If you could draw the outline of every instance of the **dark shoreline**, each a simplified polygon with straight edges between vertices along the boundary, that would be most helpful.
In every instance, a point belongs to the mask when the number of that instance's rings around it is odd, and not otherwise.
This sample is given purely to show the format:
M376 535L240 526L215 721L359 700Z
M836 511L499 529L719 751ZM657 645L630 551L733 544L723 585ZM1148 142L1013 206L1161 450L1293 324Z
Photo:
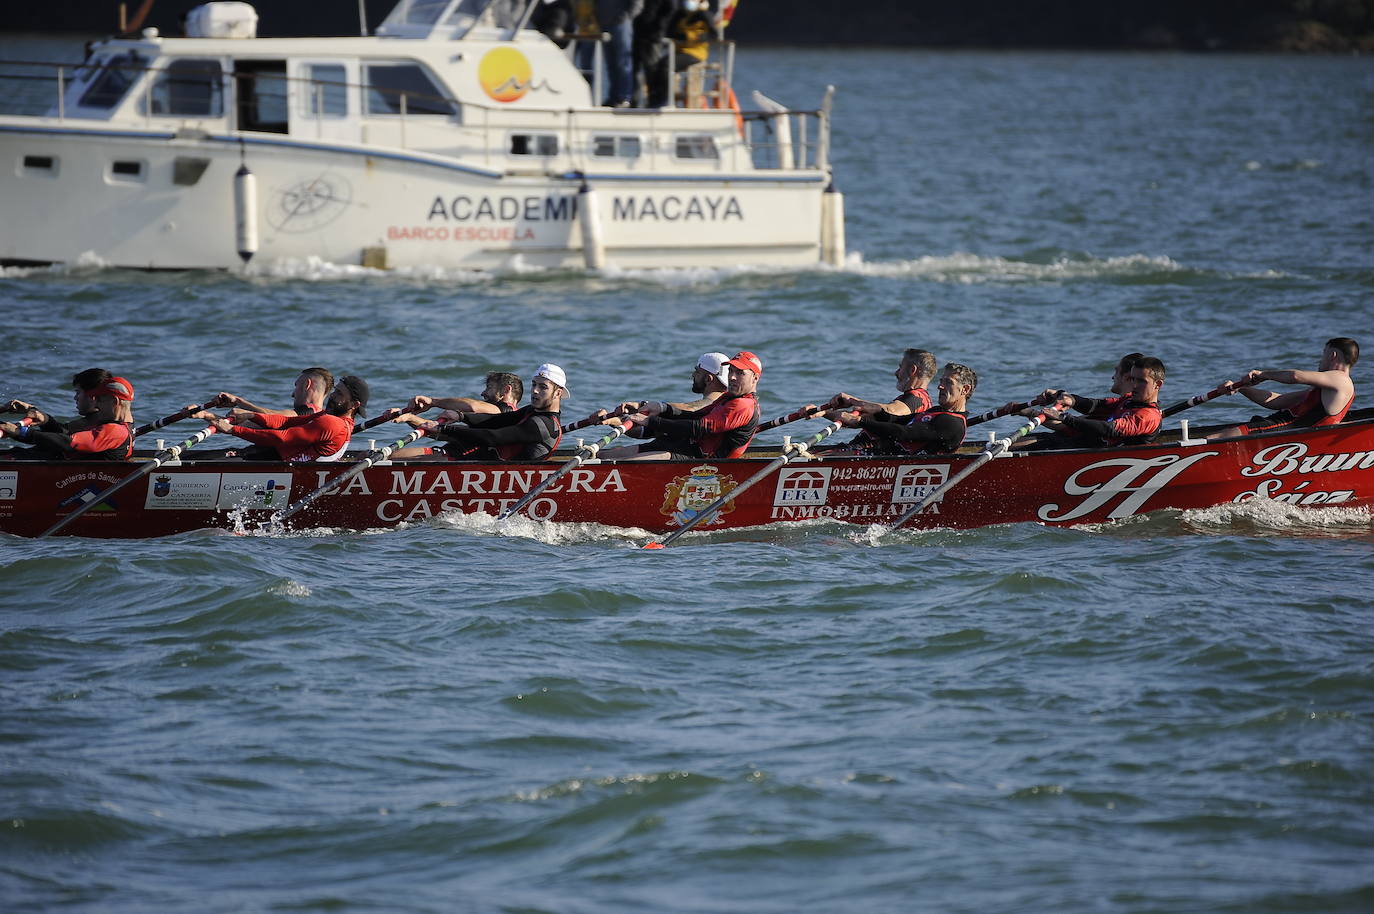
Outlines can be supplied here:
M1162 50L1324 53L1374 53L1374 0L1131 0L1103 4L1100 0L960 0L809 0L802 6L794 0L742 0L727 37L749 46L827 45L988 50ZM305 0L256 3L261 36L351 35L358 34L357 6L348 2L326 6ZM58 16L50 7L28 6L8 11L0 25L1 32L77 32L111 34L118 28L119 0L67 0ZM168 35L178 34L180 18L199 0L158 0L144 23ZM373 28L390 12L395 0L367 0L368 27ZM129 17L135 16L139 0L125 0Z

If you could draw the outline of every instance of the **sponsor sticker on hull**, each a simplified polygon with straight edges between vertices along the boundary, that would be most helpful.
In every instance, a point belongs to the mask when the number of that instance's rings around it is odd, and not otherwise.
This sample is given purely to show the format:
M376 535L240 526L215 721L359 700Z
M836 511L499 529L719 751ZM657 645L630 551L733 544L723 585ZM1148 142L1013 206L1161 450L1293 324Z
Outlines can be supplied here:
M257 510L270 510L282 507L287 503L291 478L289 473L280 472L275 474L227 473L170 473L154 474L150 480L144 508L155 510L238 509Z
M941 464L933 465L903 465L898 467L896 477L893 482L891 501L895 504L914 504L921 501L937 488L945 483L948 477L949 466ZM928 510L932 513L937 513L938 502L931 504Z
M785 469L780 473L776 488L773 502L774 506L805 505L823 505L827 503L829 487L833 468L827 467L816 468L804 467L803 468Z
M18 475L17 471L2 471L0 474L0 501L12 501L17 499L18 483Z

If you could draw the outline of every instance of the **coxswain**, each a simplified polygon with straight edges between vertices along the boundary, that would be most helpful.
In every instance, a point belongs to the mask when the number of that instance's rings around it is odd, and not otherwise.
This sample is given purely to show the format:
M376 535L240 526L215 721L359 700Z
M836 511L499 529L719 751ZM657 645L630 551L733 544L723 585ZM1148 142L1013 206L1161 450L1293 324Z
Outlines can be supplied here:
M968 401L976 388L977 375L970 367L958 363L949 363L944 366L938 385L937 406L902 417L885 418L880 415L866 415L860 410L832 410L825 416L848 427L862 429L879 442L888 442L908 453L952 453L962 444L967 426L966 413Z
M343 454L353 431L355 417L363 417L369 398L368 384L359 377L348 375L340 378L324 404L324 409L309 415L291 416L269 413L259 413L257 420L260 425L249 426L236 424L230 417L218 418L207 411L198 412L194 417L208 420L217 429L269 450L270 456L265 458L290 462L338 459ZM262 451L251 449L240 456L246 459L265 459Z
M31 447L17 449L9 455L18 459L60 460L128 460L133 454L132 407L134 387L127 379L113 375L104 369L89 369L73 376L72 382L79 419L64 425L50 415L23 401L9 401L4 412L24 412L24 419L17 423L0 423L0 435L13 438Z
M291 410L273 410L262 407L232 393L221 392L207 404L205 408L234 407L228 417L237 424L267 427L257 417L267 415L292 416L308 416L324 411L326 399L334 388L335 382L333 374L325 368L316 366L303 370L295 380L292 393L293 403Z
M1165 365L1156 357L1140 356L1128 370L1124 392L1119 397L1102 399L1083 397L1063 391L1053 392L1056 400L1044 413L1048 418L1057 421L1060 430L1050 435L1035 436L1031 445L1050 448L1105 447L1147 443L1157 437L1161 427L1162 415L1157 403L1165 376ZM1083 414L1077 417L1068 413L1069 408ZM1029 409L1021 413L1028 416L1034 411Z
M504 412L460 411L451 423L428 425L428 434L447 443L444 449L451 459L474 460L542 460L552 454L561 439L561 400L569 396L565 371L555 364L545 363L537 368L532 379L530 403L518 409Z
M626 417L606 419L604 424L616 427L629 420L642 428L660 450L642 448L630 459L713 458L730 458L742 456L760 420L756 391L762 368L761 359L750 351L741 351L725 363L728 369L727 390L708 406L695 410L681 410L672 404L651 402L644 404L640 410ZM602 452L603 459L616 459L608 452Z
M700 396L697 400L681 402L664 402L654 404L659 415L669 408L679 412L694 412L709 407L727 392L729 375L728 356L720 352L708 352L700 356L693 369L691 383L691 392ZM667 444L655 441L646 441L645 443L604 450L600 454L603 460L627 459L641 452L662 451L667 450ZM596 415L604 418L609 415L628 415L649 407L649 401L630 401L620 404L611 414L601 409ZM629 437L646 438L647 434L641 426L635 425L626 433Z
M1338 337L1326 342L1316 371L1300 370L1252 370L1240 381L1226 383L1254 402L1275 412L1268 416L1255 416L1247 423L1207 436L1213 440L1289 428L1316 427L1337 424L1344 419L1353 402L1355 391L1350 372L1359 355L1359 345L1353 338ZM1265 381L1294 385L1306 385L1308 389L1284 394L1248 386L1238 387L1241 383L1253 384Z

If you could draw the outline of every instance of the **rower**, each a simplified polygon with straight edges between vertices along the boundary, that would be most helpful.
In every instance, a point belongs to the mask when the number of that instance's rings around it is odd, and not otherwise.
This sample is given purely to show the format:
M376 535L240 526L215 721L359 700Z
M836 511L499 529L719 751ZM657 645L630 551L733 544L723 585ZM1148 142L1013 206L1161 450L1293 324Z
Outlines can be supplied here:
M1113 410L1126 400L1131 388L1130 371L1144 356L1139 352L1133 352L1122 357L1114 367L1110 392L1117 396L1095 399L1092 411L1086 414L1087 418L1105 420L1111 416ZM1060 389L1046 389L1032 401L1030 405L1048 405L1056 403L1066 392ZM1044 428L1051 431L1063 431L1066 427L1057 420L1048 420L1043 423ZM1007 412L1017 412L1017 403L1009 403L1006 408Z
M1255 416L1247 423L1207 436L1212 440L1228 438L1286 428L1317 427L1336 424L1344 419L1353 401L1355 391L1350 372L1359 355L1359 345L1354 339L1341 337L1327 340L1316 371L1300 370L1252 370L1241 380L1250 384L1266 381L1292 385L1306 385L1308 389L1284 394L1246 386L1237 389L1253 402L1276 411L1268 416ZM1227 382L1233 388L1241 382Z
M292 416L307 416L324 411L326 399L336 384L331 372L322 367L315 366L303 370L295 380L292 393L293 405L290 410L273 410L262 407L232 393L222 392L205 405L207 409L223 407L233 407L227 418L240 425L267 427L257 417L265 415Z
M274 459L289 462L312 461L336 459L343 454L353 430L355 417L362 417L369 399L369 387L363 379L349 375L339 379L321 411L306 415L292 416L270 413L258 414L258 426L236 425L229 417L219 418L207 411L198 412L194 417L208 420L219 431L230 433L255 445L264 445L264 449L249 449L239 456L249 460Z
M514 411L524 393L524 383L518 375L510 372L489 372L484 379L484 386L480 398L466 397L438 397L415 395L394 421L407 423L417 428L457 421L461 413L492 414ZM396 451L391 455L393 459L411 459L432 456L436 449L428 447L407 447ZM423 420L418 414L436 406L442 410L436 420Z
M628 420L642 426L662 450L642 449L630 459L661 460L677 457L702 458L730 458L742 456L760 420L756 391L762 368L760 357L749 351L741 351L725 363L728 369L727 391L706 407L691 411L681 410L672 404L651 402L643 405L640 410L624 418L608 418L603 424L618 427ZM615 459L607 456L612 452L602 452L603 459Z
M862 429L875 439L890 442L907 453L952 453L962 444L967 424L966 417L967 403L977 385L977 375L970 367L959 363L949 363L944 366L938 386L938 401L935 407L898 418L882 418L876 415L867 416L859 409L829 411L826 417L847 427Z
M1158 436L1163 418L1157 402L1165 377L1165 365L1157 357L1141 356L1131 367L1126 375L1127 387L1121 397L1100 399L1079 396L1058 390L1053 405L1045 410L1045 415L1058 422L1062 430L1049 435L1036 436L1032 446L1052 448L1105 447L1148 443ZM1069 408L1084 414L1079 417L1067 414ZM1021 415L1032 415L1034 410L1026 409Z
M937 364L935 356L925 349L910 348L904 351L894 374L898 396L886 403L864 400L842 392L831 398L823 407L828 410L857 411L860 416L878 421L897 421L931 408L931 400L927 388L936 374ZM893 440L874 436L862 431L848 442L817 449L828 451L848 451L871 454L889 454L901 452Z
M710 352L702 354L693 368L691 386L692 393L700 395L699 400L683 402L666 402L654 404L659 414L669 408L682 413L696 412L712 405L728 391L729 373L729 357L722 352ZM665 451L670 449L666 442L648 441L642 444L625 446L600 451L601 458L607 460L627 459L643 452ZM649 406L649 401L629 401L619 405L613 412L619 415L634 413ZM641 426L635 425L626 433L628 437L644 438L648 435ZM604 409L595 414L603 418L609 415Z
M133 386L128 380L101 369L89 369L73 376L72 382L79 419L65 425L30 404L15 400L6 405L5 412L23 412L26 418L19 423L0 423L0 434L31 446L13 451L9 456L18 459L59 460L128 460L133 452L132 414Z
M524 407L506 412L460 411L455 420L446 424L430 424L427 434L449 443L444 449L452 460L538 460L547 458L556 448L561 438L560 412L562 399L570 396L565 373L561 367L546 362L537 368L531 381L531 402Z

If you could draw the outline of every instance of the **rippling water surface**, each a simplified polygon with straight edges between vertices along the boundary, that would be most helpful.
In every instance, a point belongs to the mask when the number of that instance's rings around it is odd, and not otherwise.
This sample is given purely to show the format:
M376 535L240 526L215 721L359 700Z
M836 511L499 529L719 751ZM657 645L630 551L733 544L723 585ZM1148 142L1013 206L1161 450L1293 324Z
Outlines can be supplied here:
M676 912L908 911L1363 912L1374 908L1374 609L1370 597L1374 524L1366 512L1253 503L1066 530L1029 525L874 537L864 528L827 522L705 535L669 551L641 552L642 531L448 517L387 532L251 537L206 533L134 542L0 540L0 905L9 910ZM1165 399L1181 399L1249 367L1308 367L1327 336L1374 338L1374 224L1370 220L1373 72L1361 59L744 51L739 80L801 108L838 83L835 162L847 202L851 259L844 269L465 273L432 269L386 274L322 263L257 264L248 275L145 274L83 266L3 272L0 284L10 346L0 394L66 406L65 377L95 363L132 377L145 420L222 389L283 401L299 367L316 363L367 377L379 409L417 393L469 393L485 371L556 361L568 368L575 413L629 396L679 397L700 350L752 348L766 360L761 397L768 414L841 390L878 397L900 348L919 344L979 370L975 411L1055 385L1101 391L1119 354L1141 348L1169 364ZM1193 411L1202 422L1249 416L1243 405L1221 401Z

